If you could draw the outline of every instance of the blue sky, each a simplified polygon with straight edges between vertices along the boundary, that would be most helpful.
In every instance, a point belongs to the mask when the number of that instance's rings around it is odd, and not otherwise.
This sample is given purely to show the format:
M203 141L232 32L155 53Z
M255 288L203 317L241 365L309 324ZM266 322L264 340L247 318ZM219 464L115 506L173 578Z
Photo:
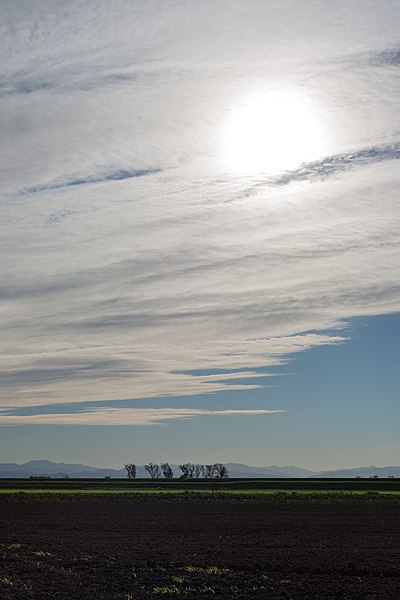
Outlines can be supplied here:
M50 457L56 461L80 462L83 458L92 465L119 468L129 460L138 462L168 460L172 463L190 461L206 463L213 460L229 462L244 462L251 465L292 464L316 470L374 464L379 466L395 464L399 451L398 421L400 417L398 394L400 380L397 349L400 330L400 315L389 315L382 317L355 319L346 330L349 340L343 344L314 349L294 355L289 363L274 370L276 377L265 387L247 392L224 392L201 396L174 397L150 401L153 407L173 406L177 408L199 406L212 410L223 410L227 407L240 409L243 405L255 409L272 406L286 411L265 419L258 416L203 416L151 426L25 426L4 427L0 441L0 453L16 462L23 462L32 457ZM148 400L105 402L116 407L147 407ZM44 409L20 409L19 414L36 414ZM48 411L64 412L70 408L64 405L59 407L47 407ZM73 410L83 410L85 405L76 405Z
M400 310L399 178L400 138L400 6L389 0L340 0L331 5L322 0L165 2L31 0L1 3L3 70L0 79L0 171L1 175L0 300L0 422L3 461L43 458L118 466L131 451L139 461L165 459L175 462L190 446L189 460L243 461L254 464L291 463L313 468L396 463L399 447L394 434L398 314Z

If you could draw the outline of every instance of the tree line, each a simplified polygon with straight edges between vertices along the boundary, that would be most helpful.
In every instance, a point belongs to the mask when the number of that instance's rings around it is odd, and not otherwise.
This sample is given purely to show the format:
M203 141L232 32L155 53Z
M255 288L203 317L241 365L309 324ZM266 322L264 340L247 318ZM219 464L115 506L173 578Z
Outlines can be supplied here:
M229 477L229 472L226 466L221 463L217 463L205 465L189 463L178 465L181 472L180 479L194 479L203 478L207 479L216 478L221 479ZM173 470L168 462L157 464L150 462L144 466L149 475L153 479L157 479L161 478L172 479L174 476ZM129 463L124 466L127 472L127 477L130 479L135 479L137 470L135 464Z

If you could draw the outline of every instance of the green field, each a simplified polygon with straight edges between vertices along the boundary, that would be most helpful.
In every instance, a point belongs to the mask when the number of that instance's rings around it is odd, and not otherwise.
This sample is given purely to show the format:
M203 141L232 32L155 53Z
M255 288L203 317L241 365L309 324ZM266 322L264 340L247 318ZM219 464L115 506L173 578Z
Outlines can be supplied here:
M351 495L354 501L373 500L400 501L400 479L226 479L222 480L198 479L187 480L179 479L74 479L0 479L0 496L4 499L32 499L42 500L54 498L81 501L88 499L101 501L105 499L145 500L174 501L188 500L195 501L236 501L241 502L251 499L255 501L297 501L301 500L324 501L349 501Z

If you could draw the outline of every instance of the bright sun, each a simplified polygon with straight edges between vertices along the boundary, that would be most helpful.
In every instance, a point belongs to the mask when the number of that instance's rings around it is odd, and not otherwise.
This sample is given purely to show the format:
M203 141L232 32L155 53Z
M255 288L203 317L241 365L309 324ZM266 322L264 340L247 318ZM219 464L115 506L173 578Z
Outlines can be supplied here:
M273 92L253 98L232 112L224 124L222 136L222 157L225 168L236 173L249 174L263 173L274 174L280 171L294 169L302 163L315 160L324 154L325 143L322 129L312 105L305 96L295 93L279 93Z

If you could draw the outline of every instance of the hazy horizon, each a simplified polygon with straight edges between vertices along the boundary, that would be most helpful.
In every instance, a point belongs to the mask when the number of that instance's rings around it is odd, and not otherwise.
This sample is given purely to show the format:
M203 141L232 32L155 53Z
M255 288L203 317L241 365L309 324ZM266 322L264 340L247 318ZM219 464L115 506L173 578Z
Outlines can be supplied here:
M351 467L338 467L331 469L312 469L299 465L281 465L269 464L251 465L241 462L236 462L228 461L224 463L229 469L228 476L238 477L242 473L247 474L255 469L254 477L257 477L258 470L261 470L260 477L264 477L264 473L276 469L278 473L283 471L287 471L286 475L281 475L288 477L298 476L303 477L298 472L317 474L326 473L334 473L337 471L350 471L359 472L377 469L378 474L381 469L387 469L400 470L400 465L354 465ZM64 461L58 462L42 458L40 459L30 459L21 463L9 462L0 462L0 470L3 465L17 465L18 467L29 465L38 470L31 471L38 473L42 472L51 474L57 472L54 468L59 466L66 467L65 472L68 472L68 467L79 467L107 471L113 470L126 473L125 465L88 465L80 462L74 463L69 463ZM136 476L138 477L149 476L145 470L145 466L148 462L141 464L136 463L137 470L144 472ZM174 477L180 477L179 464L166 461L174 470ZM207 463L201 461L193 464L203 465ZM41 463L46 463L41 471L40 467ZM44 467L48 464L52 466L47 469ZM83 473L84 471L76 471L76 473ZM156 463L160 465L162 461ZM70 472L72 477L73 472Z

